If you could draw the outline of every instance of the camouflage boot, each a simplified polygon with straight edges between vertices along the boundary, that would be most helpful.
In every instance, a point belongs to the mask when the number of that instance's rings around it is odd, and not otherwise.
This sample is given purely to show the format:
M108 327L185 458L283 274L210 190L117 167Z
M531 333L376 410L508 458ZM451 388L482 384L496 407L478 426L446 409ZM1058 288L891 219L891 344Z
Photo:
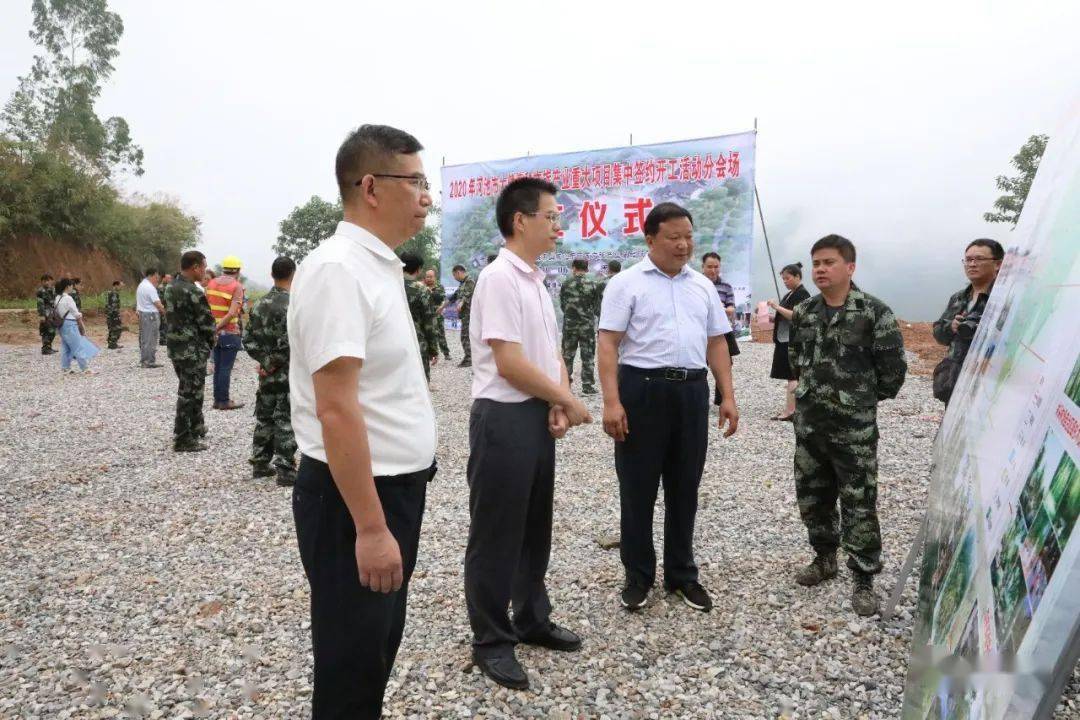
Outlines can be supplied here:
M296 477L296 470L289 468L278 467L276 470L276 485L283 487L291 487L295 485Z
M855 612L861 616L871 616L877 613L879 609L878 599L873 589L873 576L855 571L852 595L852 606Z
M797 583L804 586L815 586L826 580L833 578L838 574L836 552L826 554L818 554L810 564L798 571L795 578Z
M252 478L255 479L265 477L272 477L276 474L274 469L269 464L256 461L251 461L252 467Z

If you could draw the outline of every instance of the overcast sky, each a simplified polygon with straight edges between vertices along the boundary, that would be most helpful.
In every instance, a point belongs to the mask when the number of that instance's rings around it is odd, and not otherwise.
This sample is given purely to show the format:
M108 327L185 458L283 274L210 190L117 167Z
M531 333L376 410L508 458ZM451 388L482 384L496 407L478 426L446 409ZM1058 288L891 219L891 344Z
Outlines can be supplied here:
M434 183L440 165L619 145L679 140L747 130L759 119L757 183L776 263L808 261L808 245L825 233L840 232L857 243L860 261L856 279L909 319L929 319L963 281L959 260L966 241L984 235L1008 242L1009 228L981 221L998 194L993 181L1031 133L1053 133L1080 92L1080 2L907 2L886 13L876 3L564 2L292 2L276 10L273 3L203 1L109 0L126 25L114 74L99 103L99 115L123 115L146 154L144 177L124 183L127 190L173 196L203 221L203 248L213 264L229 253L240 255L252 279L267 279L280 219L313 195L334 198L333 157L347 130L365 122L392 124L414 133L427 148L422 158ZM0 94L5 100L32 60L30 0L0 0ZM759 223L755 217L754 293L758 300L774 296Z

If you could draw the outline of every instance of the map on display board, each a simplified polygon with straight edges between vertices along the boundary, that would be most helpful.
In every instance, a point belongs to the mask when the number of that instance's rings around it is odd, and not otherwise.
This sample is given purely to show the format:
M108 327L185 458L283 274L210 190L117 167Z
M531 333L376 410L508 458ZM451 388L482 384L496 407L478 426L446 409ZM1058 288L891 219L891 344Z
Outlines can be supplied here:
M738 313L749 313L754 190L755 131L687 141L538 156L442 167L441 282L450 287L457 286L450 269L460 263L474 276L503 243L495 219L495 201L503 186L516 178L530 176L548 180L559 188L557 199L562 217L562 237L555 251L542 256L537 264L546 271L549 291L556 293L576 257L588 260L592 274L604 277L609 260L619 260L625 269L648 254L642 225L651 207L670 200L688 208L694 220L695 260L710 249L722 257L721 279L732 285Z
M1051 137L1018 224L1002 243L1008 252L937 437L930 489L928 522L903 716L907 718L1048 718L1075 666L1080 646L1080 530L1080 429L1080 121Z

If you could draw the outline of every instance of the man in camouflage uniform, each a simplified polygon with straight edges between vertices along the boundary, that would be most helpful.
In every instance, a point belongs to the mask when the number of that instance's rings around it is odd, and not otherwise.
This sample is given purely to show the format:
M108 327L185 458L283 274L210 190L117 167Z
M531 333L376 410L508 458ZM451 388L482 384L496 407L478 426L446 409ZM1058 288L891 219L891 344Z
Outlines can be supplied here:
M459 302L458 312L461 323L461 342L464 353L464 357L458 367L471 367L471 351L469 333L469 322L472 296L475 289L475 280L469 276L463 265L457 265L451 270L454 277L459 283L459 287L448 299L448 303Z
M876 406L879 401L895 397L904 383L906 368L902 337L892 311L882 301L859 290L850 280L855 268L855 246L846 238L829 234L812 247L813 280L822 293L796 306L791 322L790 362L798 381L794 422L797 443L794 461L796 492L800 513L816 555L812 563L798 572L795 581L809 587L837 575L836 549L843 544L854 579L852 606L858 614L868 616L878 612L878 600L872 588L872 576L881 571L881 538L876 508L877 490L877 441Z
M36 291L37 311L39 318L39 333L42 345L41 352L44 356L57 352L52 346L57 330L48 322L48 314L55 301L55 293L52 276L48 274L43 274L40 279L42 284Z
M608 275L597 281L596 293L597 297L596 304L596 312L598 318L599 316L603 295L607 285L611 278L618 274L621 270L621 262L617 260L610 260L607 265Z
M206 262L205 256L197 250L189 250L181 256L181 271L165 289L164 298L168 322L167 349L178 379L178 395L174 428L174 450L180 452L196 452L205 450L209 447L203 441L207 433L203 412L206 363L215 340L215 323L204 293L194 283L202 278Z
M445 324L441 313L446 301L446 290L438 281L434 269L428 269L424 277L424 283L430 294L430 300L434 318L435 331L438 343L438 348L443 354L446 360L450 360L450 353L445 333Z
M417 278L422 266L422 259L413 253L403 253L401 257L403 265L403 280L408 304L414 325L425 375L430 382L430 366L438 361L438 341L435 328L434 316L429 289Z
M289 257L279 256L273 263L271 269L273 288L253 306L243 337L243 345L250 357L258 363L259 384L254 413L256 420L250 461L254 478L276 476L276 485L288 487L295 484L297 446L291 424L289 393L289 363L290 353L287 328L287 315L290 289L296 265Z
M105 310L108 333L107 338L107 348L112 349L119 349L123 347L117 344L122 332L120 290L123 286L122 280L113 281L112 288L106 295Z
M159 341L159 345L166 345L168 326L167 314L160 318ZM159 297L164 301L165 293L166 289L172 281L173 276L169 274L164 274L157 288ZM201 277L196 279L201 281Z
M599 284L587 275L588 263L585 259L577 258L572 261L572 276L561 286L559 300L563 315L562 352L568 375L572 384L574 357L580 346L581 364L581 381L582 395L596 394L594 370L594 363L596 343L596 323L600 293Z

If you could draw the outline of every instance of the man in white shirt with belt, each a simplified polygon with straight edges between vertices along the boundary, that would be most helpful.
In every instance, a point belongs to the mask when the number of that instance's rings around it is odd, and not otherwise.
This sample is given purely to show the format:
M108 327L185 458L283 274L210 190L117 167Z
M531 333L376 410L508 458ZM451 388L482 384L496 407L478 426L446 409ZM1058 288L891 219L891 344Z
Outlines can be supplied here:
M560 227L554 184L533 177L509 182L496 201L496 220L507 245L480 273L471 301L470 332L473 374L469 438L468 478L470 494L470 527L465 560L465 594L473 638L473 660L496 683L514 689L528 688L528 677L516 659L514 648L520 642L562 651L576 651L582 638L550 621L551 607L545 585L551 545L556 439L564 436L568 428L591 420L586 407L570 393L568 376L560 351L554 306L543 282L546 273L535 265L539 256L554 249Z
M652 538L654 505L662 478L665 506L663 566L665 587L697 611L710 611L713 602L700 583L692 549L699 486L704 466L708 439L709 398L706 365L711 370L724 398L719 409L719 425L728 437L737 430L738 414L733 395L730 357L724 335L732 329L711 281L686 265L693 255L693 220L688 210L667 201L652 208L645 221L644 232L650 253L637 264L610 279L602 300L598 354L604 409L603 428L615 441L615 459L620 491L621 529L620 555L627 576L620 602L631 611L644 607L656 575L656 556Z
M159 276L156 268L148 268L144 274L144 278L137 287L136 294L136 308L139 320L140 365L145 368L152 368L161 367L156 361L156 353L159 342L159 332L161 321L161 317L165 309L156 287Z
M434 414L395 249L422 229L432 201L419 153L423 146L410 134L387 126L365 125L349 135L337 153L336 173L345 215L336 232L303 260L296 271L287 318L291 357L289 376L292 423L301 457L293 495L293 511L301 557L311 589L311 625L314 660L313 718L379 718L385 689L404 630L408 582L416 562L427 483L435 473L436 432Z

